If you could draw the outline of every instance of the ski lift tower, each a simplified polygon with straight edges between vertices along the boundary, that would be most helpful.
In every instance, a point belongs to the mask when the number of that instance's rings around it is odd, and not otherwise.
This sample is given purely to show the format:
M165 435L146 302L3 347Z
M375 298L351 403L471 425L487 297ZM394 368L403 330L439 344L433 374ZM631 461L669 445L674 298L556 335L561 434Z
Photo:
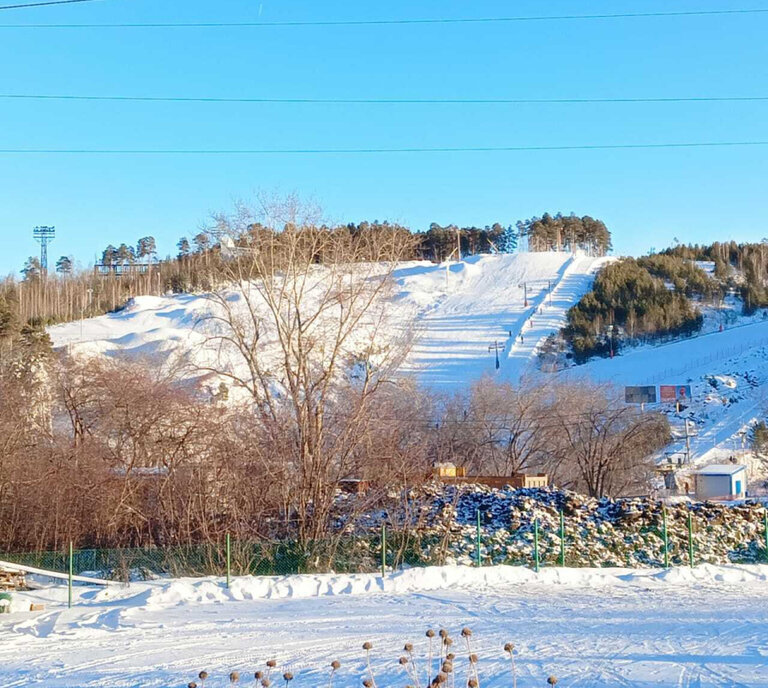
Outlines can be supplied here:
M33 235L35 239L41 245L40 258L40 264L43 274L47 273L48 263L48 253L47 248L49 243L53 241L55 237L55 227L51 226L38 226L33 229Z

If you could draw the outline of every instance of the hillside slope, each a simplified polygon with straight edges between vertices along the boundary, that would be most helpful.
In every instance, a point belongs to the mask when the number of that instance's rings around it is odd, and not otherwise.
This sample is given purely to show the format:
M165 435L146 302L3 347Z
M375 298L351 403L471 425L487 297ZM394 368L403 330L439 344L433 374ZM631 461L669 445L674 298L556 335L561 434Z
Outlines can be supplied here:
M417 318L418 339L403 371L415 375L427 385L442 388L460 387L487 374L514 382L532 369L539 342L562 326L567 309L589 290L596 270L606 259L560 252L475 257L445 266L432 266L398 278L404 298L424 303L423 294L433 294L434 298L428 306L421 309ZM498 344L500 367L496 371L494 350L488 348ZM552 305L548 305L550 285L552 289Z
M561 326L565 312L589 287L595 269L604 260L555 252L475 256L460 262L439 265L424 261L405 262L394 273L396 287L390 308L392 321L416 329L416 341L403 369L404 374L417 376L426 385L444 388L461 387L485 374L495 374L495 355L488 347L498 341L500 363L499 376L504 379L516 379L529 368L535 356L538 341ZM162 297L137 297L120 312L49 328L55 346L95 354L149 358L161 365L176 362L202 366L205 337L202 325L212 303L201 294ZM548 289L553 285L552 306L548 305ZM514 345L521 331L524 335L525 343ZM529 295L525 305L524 283Z

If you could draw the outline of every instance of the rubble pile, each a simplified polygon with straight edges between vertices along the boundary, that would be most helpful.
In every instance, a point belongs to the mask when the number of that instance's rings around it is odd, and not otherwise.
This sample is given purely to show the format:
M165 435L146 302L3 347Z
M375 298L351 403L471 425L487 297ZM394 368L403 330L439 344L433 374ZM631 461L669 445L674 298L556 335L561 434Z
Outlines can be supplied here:
M733 504L685 502L665 505L651 498L595 499L553 488L531 489L494 489L481 485L441 486L430 487L417 499L419 506L412 526L420 531L422 556L429 563L474 563L476 555L478 512L480 525L480 555L482 564L532 564L534 555L534 523L538 521L540 562L544 565L558 565L561 551L560 516L562 511L565 537L565 562L567 566L605 566L656 567L664 565L663 509L666 513L669 564L684 565L689 563L688 513L692 516L694 563L766 562L765 505L755 502Z

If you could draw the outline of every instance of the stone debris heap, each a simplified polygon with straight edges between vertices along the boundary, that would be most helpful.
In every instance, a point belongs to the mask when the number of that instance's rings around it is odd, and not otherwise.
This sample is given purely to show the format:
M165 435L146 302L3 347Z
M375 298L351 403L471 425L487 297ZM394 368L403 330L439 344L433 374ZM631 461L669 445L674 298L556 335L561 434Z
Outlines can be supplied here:
M480 516L481 564L531 565L534 555L534 522L538 521L540 562L545 566L559 565L560 558L560 512L564 519L566 566L607 566L656 567L664 565L663 511L662 502L650 498L596 499L553 488L529 489L495 489L480 485L435 486L424 489L414 500L419 505L411 524L418 534L425 563L454 563L471 564L475 562L478 512ZM669 562L673 565L687 565L689 561L688 514L692 514L694 563L767 563L765 524L766 505L749 501L736 504L684 502L666 505Z

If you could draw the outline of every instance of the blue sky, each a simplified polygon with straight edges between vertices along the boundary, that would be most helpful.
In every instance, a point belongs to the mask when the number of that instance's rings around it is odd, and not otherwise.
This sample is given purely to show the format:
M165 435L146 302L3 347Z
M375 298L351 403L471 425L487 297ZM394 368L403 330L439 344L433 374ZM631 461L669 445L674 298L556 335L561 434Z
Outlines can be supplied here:
M0 93L165 96L415 98L502 98L768 96L768 15L655 18L486 24L188 29L2 29L12 23L239 21L463 17L716 9L740 7L736 0L587 0L449 1L370 3L256 0L160 2L153 0L106 0L91 3L0 12ZM330 220L388 219L425 229L430 222L470 224L509 223L547 211L593 215L604 219L613 231L616 252L636 254L680 241L758 240L768 233L763 213L768 147L749 148L396 154L381 155L157 156L0 155L0 274L18 271L26 257L38 250L30 234L34 225L55 225L59 234L50 251L88 265L105 245L155 235L161 255L174 252L178 237L195 233L211 215L260 190L297 193L321 202ZM768 102L734 103L528 105L334 105L140 103L0 100L0 148L333 148L616 144L694 141L767 140ZM754 0L743 7L768 6Z

